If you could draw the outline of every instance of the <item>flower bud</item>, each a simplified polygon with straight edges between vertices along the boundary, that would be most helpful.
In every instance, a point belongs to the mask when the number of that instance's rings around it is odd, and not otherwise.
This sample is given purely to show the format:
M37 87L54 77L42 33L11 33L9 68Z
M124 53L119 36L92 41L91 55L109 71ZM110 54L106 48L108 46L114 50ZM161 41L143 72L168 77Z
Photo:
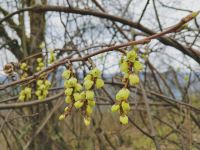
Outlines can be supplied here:
M80 93L81 99L86 99L86 93L85 92L82 92Z
M77 83L77 79L73 77L71 77L68 81L68 82L70 86L71 87L75 87L75 86Z
M25 93L27 94L31 94L31 88L26 87L24 90Z
M65 119L65 115L63 114L59 116L59 119L60 121Z
M39 63L42 62L42 58L37 58L37 62Z
M40 50L41 49L45 48L45 43L43 41L39 46Z
M120 115L120 122L124 125L128 124L128 117L126 115L122 115L121 117Z
M44 83L47 87L48 89L50 87L51 83L49 80L45 80L45 83Z
M42 95L41 94L41 90L38 90L34 93L38 96Z
M87 105L86 110L87 115L91 115L92 113L92 107L89 105Z
M111 107L111 111L114 112L118 111L120 107L118 104L116 104Z
M74 100L77 101L81 100L81 94L77 93L74 93L73 96L74 96Z
M44 84L43 84L39 86L38 89L43 90L46 88Z
M135 61L134 64L134 71L137 72L141 71L143 69L143 65L138 61Z
M91 122L91 119L87 117L88 118L84 118L84 124L87 126L89 126Z
M123 101L122 104L122 109L126 112L130 110L130 105L126 102Z
M38 87L39 86L43 84L43 81L42 80L38 80L37 83Z
M20 69L23 70L27 71L28 69L28 67L26 63L22 63L21 65L20 63Z
M87 77L84 78L84 82L86 80L92 80L92 75L89 74L85 76Z
M69 108L70 107L65 107L64 111L67 112Z
M138 76L134 74L130 74L129 77L129 81L130 85L135 85L139 83L139 77Z
M38 100L44 100L45 98L43 95L42 96L38 96Z
M85 80L84 83L84 87L88 90L93 86L94 82L95 81L89 80Z
M127 54L127 58L130 62L134 62L135 61L137 57L137 53L133 50L129 51Z
M120 70L123 72L127 73L128 71L128 67L129 67L127 62L125 60L124 62L120 64Z
M86 91L86 99L89 100L93 100L94 98L94 92L92 91Z
M69 80L66 80L64 83L64 87L66 88L70 88L71 87L69 83Z
M19 98L20 101L24 101L25 99L25 95L20 95Z
M88 100L88 105L92 107L95 106L96 102L93 100Z
M65 101L67 104L71 103L71 97L70 96L66 96Z
M83 89L82 88L81 84L76 84L75 89L75 91L79 92Z
M78 109L82 107L84 103L81 101L76 101L74 104L74 106Z
M101 72L98 68L94 68L94 69L90 71L90 74L94 77L100 77L101 76Z
M42 62L41 62L37 65L41 68L44 67L44 63Z
M62 77L67 80L67 78L68 80L71 74L71 71L70 70L66 70L62 73Z
M124 88L120 90L116 95L116 100L118 100L119 101L128 99L129 95L130 95L130 91L128 89Z
M55 60L55 55L53 51L51 49L50 54L49 61L48 59L49 64L53 63Z
M98 89L103 87L104 85L104 81L101 79L97 79L96 82L96 88Z
M65 90L65 94L68 96L72 95L73 89L74 88L68 88Z
M40 71L42 69L40 67L36 67L36 71Z

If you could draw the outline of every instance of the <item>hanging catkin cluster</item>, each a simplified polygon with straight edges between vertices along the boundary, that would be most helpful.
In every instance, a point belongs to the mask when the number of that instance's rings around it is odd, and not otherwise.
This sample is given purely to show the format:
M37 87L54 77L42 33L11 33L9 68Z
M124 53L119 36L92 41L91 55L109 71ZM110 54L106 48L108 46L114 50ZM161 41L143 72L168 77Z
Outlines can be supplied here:
M137 55L138 48L134 48L134 49L126 53L126 55L122 56L121 60L120 61L120 69L122 73L123 71L124 76L122 80L124 82L124 86L116 95L116 103L112 106L111 110L114 112L119 112L120 116L120 118L119 119L122 124L128 124L128 117L127 115L130 109L130 106L128 102L128 98L130 94L130 92L128 88L129 85L133 86L139 83L139 79L138 74L143 68L143 66L138 59L138 53Z
M30 99L31 99L31 95L32 89L29 87L27 87L21 86L21 90L19 94L19 100L22 101L26 101ZM26 63L22 63L19 65L22 73L21 75L21 79L25 79L28 75L27 71L28 73L28 65Z
M37 88L35 94L38 98L38 100L43 100L47 97L48 93L48 91L51 85L50 81L46 80L38 80L37 83Z
M37 58L37 64L36 71L41 71L45 65L44 64L42 58Z
M41 76L39 76L39 78L36 83L36 89L35 94L39 100L43 100L47 97L49 88L51 87L51 82L45 77L42 76L45 74L41 74ZM27 87L23 86L22 85L21 90L19 94L19 100L21 101L30 100L32 97L32 93L31 95L32 90L30 84L28 84ZM21 79L24 79L28 77L28 71L29 67L28 67L27 63L24 62L19 65L21 72ZM42 58L37 58L36 62L37 62L36 72L37 71L41 71L44 67L45 65ZM50 51L50 54L48 60L49 65L55 61L55 55L53 51Z
M86 126L90 125L91 121L91 116L93 109L95 105L95 96L94 89L98 89L104 87L104 82L101 78L101 72L98 68L94 67L85 77L83 83L83 87L78 81L73 72L72 67L70 62L68 69L63 72L62 76L65 80L64 84L65 92L65 101L67 106L64 110L63 114L60 115L59 119L62 120L71 112L73 107L80 109L84 118L84 122ZM127 115L130 110L130 106L128 102L128 99L130 95L129 86L134 86L139 83L139 79L138 74L143 68L143 66L139 60L137 52L139 48L134 48L133 50L129 51L124 55L122 57L119 64L121 72L124 74L122 81L124 83L124 87L116 93L116 103L112 106L111 110L114 112L119 112L120 116L120 122L123 124L128 124L128 117ZM41 76L37 81L35 94L39 100L43 100L47 97L49 88L50 88L51 84L45 76ZM19 99L22 101L26 100L31 99L31 91L32 91L30 87L24 87L22 91L20 92ZM37 58L37 66L36 70L41 71L45 65L42 58ZM48 60L49 65L55 61L55 54L51 50ZM28 67L26 63L21 63L20 67L26 77L26 72L28 71Z
M26 79L24 78L28 77L28 72L27 74L28 69L28 65L26 63L22 63L19 65L22 72L21 77L21 79Z
M62 75L65 80L66 80L64 85L65 87L65 93L66 97L65 102L69 105L65 108L65 112L61 115L60 115L59 119L62 120L70 113L73 106L77 109L81 109L81 111L84 117L84 122L86 126L90 125L91 120L91 116L93 109L94 105L95 107L95 102L94 98L95 94L94 93L94 89L95 87L98 89L104 86L104 82L101 78L101 72L99 69L95 68L94 69L90 71L88 75L84 78L84 84L83 82L84 88L84 90L82 90L82 86L78 83L76 78L73 75L73 74L72 70L68 70L64 71Z

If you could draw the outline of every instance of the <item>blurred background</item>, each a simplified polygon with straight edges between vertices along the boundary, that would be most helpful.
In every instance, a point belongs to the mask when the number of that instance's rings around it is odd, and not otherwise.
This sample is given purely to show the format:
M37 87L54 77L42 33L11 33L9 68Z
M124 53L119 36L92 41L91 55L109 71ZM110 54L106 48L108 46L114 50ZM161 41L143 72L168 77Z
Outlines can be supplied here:
M66 57L76 58L85 56L101 49L133 40L138 40L163 31L176 24L184 17L194 11L200 11L199 0L76 0L0 0L0 143L1 149L10 150L26 149L35 150L71 150L75 149L86 150L108 150L112 149L117 150L200 150L200 144L200 39L200 17L198 16L187 24L182 30L165 35L161 38L152 40L146 44L138 45L140 60L144 65L144 69L140 74L141 86L130 87L131 95L128 100L132 107L129 116L129 124L123 127L119 122L119 114L110 112L116 93L124 86L121 81L122 75L119 68L119 61L122 55L115 51L107 52L91 57L90 62L94 63L102 72L102 77L105 82L105 88L95 91L95 99L97 104L93 113L91 126L86 127L83 122L83 117L79 111L75 110L63 121L59 121L58 117L66 106L62 93L63 89L63 80L61 75L66 66L61 65L49 74L48 78L52 84L47 99L39 102L36 97L24 103L17 101L21 86L27 83L9 85L19 79L21 73L18 66L19 62L26 62L29 66L29 77L36 72L36 58L40 56L44 58L45 67L52 66L46 63L50 55L50 51L54 51L58 61ZM86 61L73 62L73 69L80 82L90 69L92 65ZM28 11L20 11L32 7L42 6L46 7L57 6L57 11L26 10ZM13 67L12 74L5 73L5 65L10 63ZM115 16L119 19L104 18L95 13ZM4 18L15 11L19 11L11 17ZM65 8L72 9L72 12L61 11ZM122 49L128 51L133 48L129 46ZM88 13L80 13L85 9Z

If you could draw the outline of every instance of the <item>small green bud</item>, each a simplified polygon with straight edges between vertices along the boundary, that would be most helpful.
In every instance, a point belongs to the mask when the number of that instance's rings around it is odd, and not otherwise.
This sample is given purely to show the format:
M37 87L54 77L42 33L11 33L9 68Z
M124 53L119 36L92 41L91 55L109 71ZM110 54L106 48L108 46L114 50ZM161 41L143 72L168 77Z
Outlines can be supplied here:
M122 104L122 109L126 112L130 110L130 105L126 102L123 101Z
M71 96L73 91L73 88L68 88L65 90L65 94L68 96Z
M128 78L129 76L129 74L127 73L124 74L124 79Z
M64 111L67 112L69 108L70 107L65 107Z
M37 62L39 63L42 62L42 58L37 58Z
M40 67L36 67L36 71L40 71L42 69Z
M102 88L104 85L104 81L101 79L97 79L96 81L96 85L95 85L97 89Z
M74 100L77 101L81 100L81 94L77 93L74 93L73 96L74 96Z
M199 13L199 11L195 12L192 12L191 14L194 19Z
M94 82L95 81L89 80L85 80L84 83L84 87L88 90L93 86Z
M43 81L42 80L38 80L37 83L38 87L39 86L43 84Z
M44 84L41 85L37 88L40 90L45 90L46 88Z
M49 80L45 80L45 83L44 83L47 88L49 88L51 86L51 82Z
M59 116L59 119L60 121L65 119L65 115L63 114Z
M74 104L75 108L79 109L80 108L82 107L84 103L81 101L76 101Z
M134 62L135 61L137 57L137 53L133 50L129 51L127 54L127 58L130 62Z
M41 94L41 90L37 90L35 93L35 95L40 96Z
M120 122L124 125L128 124L128 117L126 115L122 115L121 117L120 115Z
M67 79L64 83L64 87L66 88L70 88L71 87L68 80Z
M67 78L68 80L71 74L71 71L70 70L66 70L62 73L62 77L67 80Z
M27 99L31 99L31 93L30 93L26 95Z
M21 77L21 79L24 79L29 76L28 75L26 72L24 72Z
M45 43L43 41L39 46L40 50L41 49L45 48Z
M89 105L87 105L86 110L87 115L91 115L92 113L92 107Z
M83 89L82 88L81 84L76 84L75 89L75 91L79 92Z
M125 60L124 62L120 64L120 70L125 73L129 72L128 71L128 67L129 67L127 62Z
M53 51L51 49L50 54L49 61L48 59L49 64L53 63L55 60L55 55Z
M116 104L111 107L111 111L114 112L118 111L120 107L118 104Z
M92 107L95 106L96 102L93 100L88 100L88 105Z
M68 81L69 86L71 87L75 87L77 83L77 79L73 77L71 77Z
M71 103L71 97L70 96L66 96L65 101L67 104Z
M37 65L41 68L44 67L44 63L42 62L41 62Z
M92 80L92 75L89 74L85 76L87 77L84 78L84 82L86 80Z
M86 99L89 100L93 100L94 98L94 92L92 91L86 91Z
M87 126L89 126L91 122L91 119L87 117L88 118L84 118L84 124Z
M81 92L80 95L82 100L83 98L83 100L86 99L86 93L85 92Z
M43 91L43 96L45 96L45 98L48 94L48 90L46 89L44 90Z
M45 98L43 95L42 96L38 96L39 101L40 100L44 100Z
M90 74L94 77L100 77L101 76L101 72L98 68L94 68L94 69L90 71Z
M28 67L26 63L22 63L21 65L20 63L20 69L23 70L27 71L28 69Z
M134 68L135 72L138 72L142 70L143 69L143 65L138 61L135 61L134 64Z
M24 91L26 94L30 94L31 92L31 88L26 87L24 90Z
M118 100L119 101L128 99L129 95L130 95L130 91L128 89L124 88L120 90L116 95L116 100Z
M25 99L25 95L20 95L19 98L20 101L24 101Z
M129 77L129 81L130 85L135 85L139 83L139 77L138 76L134 74L130 74Z

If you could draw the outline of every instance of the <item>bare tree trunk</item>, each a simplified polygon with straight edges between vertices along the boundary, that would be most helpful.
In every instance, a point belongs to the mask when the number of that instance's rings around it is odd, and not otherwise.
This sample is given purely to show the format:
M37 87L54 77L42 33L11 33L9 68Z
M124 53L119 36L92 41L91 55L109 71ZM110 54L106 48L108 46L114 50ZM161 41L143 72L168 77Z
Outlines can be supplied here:
M44 38L45 32L45 28L46 24L45 19L45 13L39 13L29 12L30 20L30 31L31 29L30 34L31 32L30 41L29 50L29 54L33 54L40 51L42 50L38 49L39 45L46 39ZM29 0L27 4L28 6L37 5L39 4L38 1L39 0ZM46 0L42 0L42 5L46 5L47 3L47 1Z

